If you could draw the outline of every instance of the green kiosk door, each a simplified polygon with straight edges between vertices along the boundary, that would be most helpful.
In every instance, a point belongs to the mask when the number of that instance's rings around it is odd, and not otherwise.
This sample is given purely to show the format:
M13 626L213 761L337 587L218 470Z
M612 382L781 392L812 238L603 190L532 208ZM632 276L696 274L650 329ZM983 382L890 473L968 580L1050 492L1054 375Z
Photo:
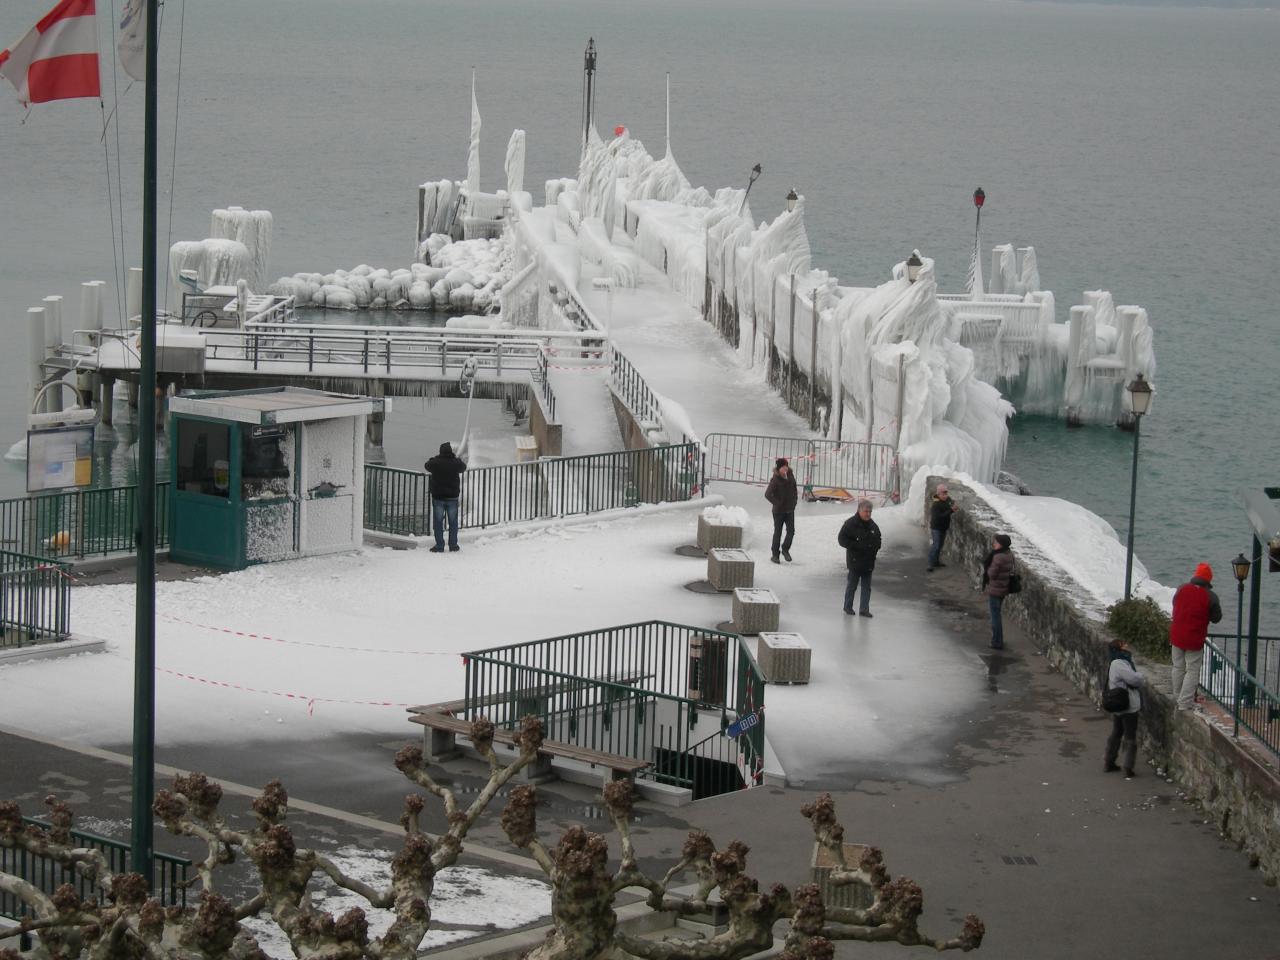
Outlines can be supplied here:
M239 425L185 416L175 416L171 455L172 468L170 556L182 562L205 564L227 569L241 569L245 564L242 546L239 497L241 468L238 443L233 443L232 433Z

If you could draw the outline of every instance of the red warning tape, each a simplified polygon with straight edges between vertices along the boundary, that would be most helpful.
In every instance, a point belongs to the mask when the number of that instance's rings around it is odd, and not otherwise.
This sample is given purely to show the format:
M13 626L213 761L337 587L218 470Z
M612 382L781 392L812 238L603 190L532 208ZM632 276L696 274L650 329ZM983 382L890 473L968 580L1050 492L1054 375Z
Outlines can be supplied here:
M212 686L306 702L308 717L313 716L315 703L332 703L407 708L414 704L372 700L353 700L313 696L289 692L284 692L255 688L226 681L222 681L188 674L162 667L156 667L157 671L171 676Z
M252 639L258 639L281 644L305 646L324 649L346 650L363 653L379 653L421 656L454 656L455 652L409 650L388 648L372 648L285 639L259 633L236 630L226 627L204 624L162 613L160 618L173 623L178 623L216 632Z

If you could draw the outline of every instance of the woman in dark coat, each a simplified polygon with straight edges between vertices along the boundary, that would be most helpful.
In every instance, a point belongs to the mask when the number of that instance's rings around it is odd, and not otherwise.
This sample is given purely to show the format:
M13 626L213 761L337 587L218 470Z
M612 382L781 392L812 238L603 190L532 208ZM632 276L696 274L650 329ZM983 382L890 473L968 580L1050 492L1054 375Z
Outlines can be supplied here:
M1141 688L1146 684L1144 678L1134 667L1131 654L1124 640L1117 638L1110 643L1109 652L1111 658L1108 673L1107 689L1123 688L1127 690L1129 702L1126 710L1112 714L1113 726L1106 745L1104 772L1114 772L1122 768L1116 763L1123 745L1123 768L1126 778L1134 778L1135 772L1137 723L1142 704Z
M984 592L988 599L992 630L991 648L999 650L1004 648L1002 624L1002 607L1005 597L1009 594L1011 580L1014 570L1014 559L1010 548L1012 539L1006 534L998 534L993 538L992 549L984 556L982 584Z
M765 498L771 503L774 528L771 549L771 562L779 563L779 554L790 563L792 559L789 551L794 539L794 517L798 499L797 484L788 462L785 458L779 458L765 492ZM781 540L784 527L786 531L785 541Z

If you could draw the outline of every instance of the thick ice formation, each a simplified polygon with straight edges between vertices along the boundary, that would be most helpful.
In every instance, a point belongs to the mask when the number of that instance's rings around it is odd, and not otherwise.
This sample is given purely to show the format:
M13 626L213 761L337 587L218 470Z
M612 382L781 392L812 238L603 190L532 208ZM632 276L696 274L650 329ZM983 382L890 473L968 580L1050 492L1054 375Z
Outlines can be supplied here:
M235 279L245 279L251 291L261 291L267 283L273 226L273 216L268 210L248 210L235 206L224 209L217 209L212 212L210 234L211 238L236 240L243 244L249 252L252 263L251 272Z
M178 280L184 270L195 271L201 289L217 285L234 286L239 279L248 279L255 268L253 254L247 246L238 240L212 238L198 241L179 241L172 244L169 255L169 272L170 310L176 313L180 309L182 296L185 288Z
M445 235L433 235L426 243L432 254L432 264L414 263L409 267L392 270L360 265L351 270L339 270L330 274L302 273L280 278L267 291L275 296L294 296L297 306L312 306L333 309L396 309L485 311L498 301L502 286L511 275L509 246L499 241L479 240L452 242Z
M524 176L526 145L526 138L525 131L521 129L514 129L508 144L504 168L507 180L507 189L509 195L524 191Z

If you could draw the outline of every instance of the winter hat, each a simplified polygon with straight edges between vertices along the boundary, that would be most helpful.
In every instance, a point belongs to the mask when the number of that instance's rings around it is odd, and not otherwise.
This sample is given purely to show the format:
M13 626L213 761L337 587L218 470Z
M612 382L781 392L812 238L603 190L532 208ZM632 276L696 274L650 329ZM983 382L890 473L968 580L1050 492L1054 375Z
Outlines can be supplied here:
M442 456L448 457L453 455L453 450L451 445L449 442L445 442L440 445L439 451L439 455Z
M1210 565L1206 563L1200 563L1196 568L1194 576L1207 582L1212 582L1213 576L1213 571Z
M785 458L778 458L775 464L775 468L779 469L783 467L789 466L789 461Z
M1007 534L996 534L993 540L1004 548L1008 549L1011 545L1011 537Z

